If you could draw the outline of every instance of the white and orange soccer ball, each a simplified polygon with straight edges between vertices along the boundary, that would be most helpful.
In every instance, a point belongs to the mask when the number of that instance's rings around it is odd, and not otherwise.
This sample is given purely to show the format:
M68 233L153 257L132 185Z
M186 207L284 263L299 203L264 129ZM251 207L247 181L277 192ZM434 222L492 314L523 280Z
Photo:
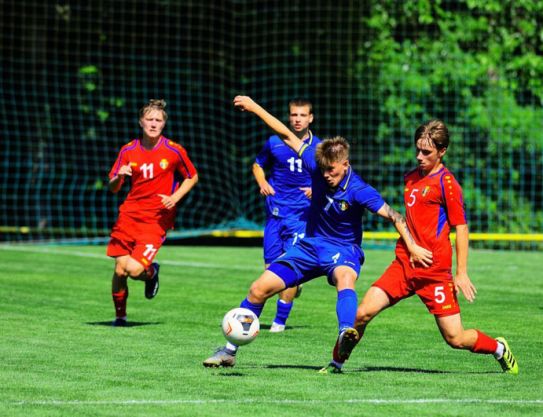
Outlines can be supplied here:
M249 344L251 342L255 339L259 332L260 326L258 317L250 310L243 308L234 308L226 313L222 322L222 328L225 338L230 342L238 346Z

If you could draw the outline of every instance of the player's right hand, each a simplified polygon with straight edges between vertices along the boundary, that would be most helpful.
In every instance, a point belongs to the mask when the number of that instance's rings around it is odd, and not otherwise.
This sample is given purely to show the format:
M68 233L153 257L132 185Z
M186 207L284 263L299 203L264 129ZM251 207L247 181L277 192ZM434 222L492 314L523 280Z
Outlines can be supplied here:
M299 188L304 194L308 199L311 199L312 195L312 188L310 187L299 187Z
M238 95L234 98L233 103L235 107L242 111L248 111L252 112L256 103L250 98L251 97Z
M132 174L132 169L130 165L128 164L121 166L121 167L118 172L118 175L121 176L127 176L125 175L131 176Z
M275 191L273 187L268 183L266 182L267 183L260 187L260 194L264 196L275 195Z

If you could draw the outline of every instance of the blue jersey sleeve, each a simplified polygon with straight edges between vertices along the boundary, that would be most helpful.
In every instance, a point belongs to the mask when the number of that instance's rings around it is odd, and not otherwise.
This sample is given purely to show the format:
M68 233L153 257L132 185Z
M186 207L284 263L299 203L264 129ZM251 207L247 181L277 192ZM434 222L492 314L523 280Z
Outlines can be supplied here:
M365 186L360 188L353 193L356 201L361 205L369 210L374 213L378 211L385 203L384 199L382 197L376 189L366 184Z
M310 146L304 143L298 152L299 157L303 160L303 164L310 173L312 173L319 169L315 157L316 153L316 146Z
M257 155L255 161L259 166L263 168L267 166L269 163L271 158L271 154L270 139L267 139L265 143L261 150Z

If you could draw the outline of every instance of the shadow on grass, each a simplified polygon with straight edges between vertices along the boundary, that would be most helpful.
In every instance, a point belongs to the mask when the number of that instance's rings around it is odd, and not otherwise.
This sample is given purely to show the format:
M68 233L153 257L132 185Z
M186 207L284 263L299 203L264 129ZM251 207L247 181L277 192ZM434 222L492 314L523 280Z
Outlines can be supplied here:
M347 373L354 373L377 372L401 372L414 373L437 374L489 374L502 373L498 371L449 371L430 369L411 368L403 367L376 366L369 366L367 367L359 368L347 371Z
M321 366L300 365L291 365L279 364L275 365L271 364L272 365L268 365L264 366L264 368L271 369L300 369L315 370L319 370L323 367Z
M298 326L292 326L286 325L285 330L301 329L305 328L309 328L311 326L304 326L306 325ZM272 327L271 326L270 324L262 324L261 322L260 327L260 329L263 330L268 330Z
M378 372L400 372L411 373L434 374L489 374L502 373L498 371L475 371L471 372L461 371L449 371L430 369L400 367L380 366L368 366L368 367L349 369L344 368L343 373L348 374ZM297 365L273 364L264 366L264 368L271 369L301 369L319 371L323 366Z
M240 377L245 376L243 373L239 372L221 372L217 374L222 377Z
M450 374L450 371L437 370L416 368L398 367L384 366L367 366L369 367L358 368L348 371L348 373L354 373L377 372L400 372L415 373L438 374Z
M123 328L130 327L134 327L152 325L159 325L163 323L159 322L145 322L129 321L123 326L115 326L113 325L113 321L109 321L91 322L87 322L84 324L96 326L117 327Z

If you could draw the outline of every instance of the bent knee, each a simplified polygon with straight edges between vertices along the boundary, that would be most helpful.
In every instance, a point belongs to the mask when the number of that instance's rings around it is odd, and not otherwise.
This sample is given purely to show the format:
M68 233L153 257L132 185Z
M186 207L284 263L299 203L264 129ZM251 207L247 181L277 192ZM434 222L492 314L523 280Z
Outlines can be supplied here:
M256 282L251 285L249 292L251 299L256 300L257 300L257 302L261 303L265 301L270 297L271 297L272 293L257 282Z
M117 264L114 271L117 276L122 278L126 278L128 277L128 273L125 267L125 266Z
M133 278L139 277L144 271L144 267L142 265L138 264L130 264L132 265L127 265L126 269L127 275Z

